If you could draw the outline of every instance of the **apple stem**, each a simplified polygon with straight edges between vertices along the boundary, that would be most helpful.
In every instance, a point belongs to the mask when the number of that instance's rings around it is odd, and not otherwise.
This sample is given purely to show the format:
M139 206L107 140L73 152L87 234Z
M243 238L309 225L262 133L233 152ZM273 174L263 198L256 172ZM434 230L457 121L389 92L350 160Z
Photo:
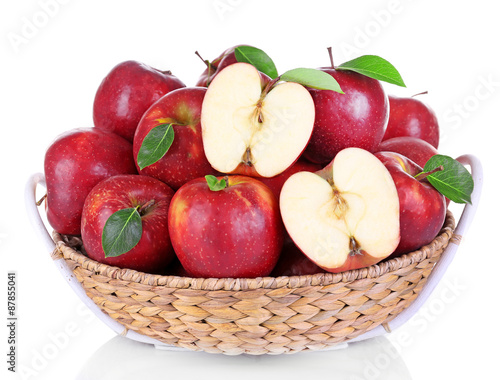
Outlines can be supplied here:
M207 72L207 81L206 86L208 87L209 83L210 85L210 80L213 72L212 65L210 62L211 61L206 60L200 55L198 51L195 51L195 54L204 62L207 67L208 71Z
M412 98L417 96L422 95L428 94L428 91L423 91L425 92L422 92L415 94L411 96Z
M155 204L155 200L153 199L150 200L144 204L142 206L138 207L137 211L142 217L146 211L148 209Z
M42 198L36 202L36 206L40 206L47 197L47 194L44 194Z
M169 70L165 70L167 71L161 71L162 74L167 75L172 75L172 72Z
M328 47L327 50L328 50L331 66L332 69L334 69L334 63L333 58L332 47Z
M260 98L256 105L256 112L258 120L259 123L263 123L262 110L262 103L264 99L269 92L275 84L279 82L282 78L279 76L266 84L265 88L262 91Z
M269 82L266 86L262 92L261 96L259 100L259 104L263 103L262 102L265 97L276 83L277 83L281 80L281 76L278 76L278 77Z
M422 172L414 176L415 179L419 181L421 181L430 175L439 171L443 171L444 169L444 168L441 164L440 166L428 172Z
M195 55L197 55L205 64L209 69L210 67L210 63L209 61L204 59L199 53L198 51L195 51Z

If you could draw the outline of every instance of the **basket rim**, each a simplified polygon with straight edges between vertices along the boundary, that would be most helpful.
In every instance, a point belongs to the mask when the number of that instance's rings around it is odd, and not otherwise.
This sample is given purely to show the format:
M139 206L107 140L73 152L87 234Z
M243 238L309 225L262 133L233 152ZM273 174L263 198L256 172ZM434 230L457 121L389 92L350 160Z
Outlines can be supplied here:
M204 278L182 277L174 275L163 275L147 273L100 263L88 257L73 247L81 244L81 239L76 236L64 235L53 231L52 236L56 246L51 256L53 260L61 259L70 260L76 263L76 265L97 275L127 282L157 287L214 291L220 290L231 291L262 289L298 288L314 286L326 286L341 283L348 283L358 280L377 278L390 272L394 272L411 265L415 265L433 256L437 251L446 247L454 234L455 226L455 220L451 211L447 210L445 221L440 232L432 242L415 251L404 254L398 257L383 260L376 264L363 268L350 270L338 273L331 273L327 272L307 275L247 278Z

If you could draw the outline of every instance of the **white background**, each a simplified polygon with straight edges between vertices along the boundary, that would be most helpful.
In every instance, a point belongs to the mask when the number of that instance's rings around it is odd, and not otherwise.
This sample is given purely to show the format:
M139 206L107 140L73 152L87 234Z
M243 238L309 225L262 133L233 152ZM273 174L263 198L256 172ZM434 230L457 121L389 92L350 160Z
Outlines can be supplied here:
M1 252L0 293L6 294L8 270L18 273L18 337L17 368L24 371L11 378L55 379L59 378L126 379L143 374L208 378L227 376L246 378L262 375L277 378L301 378L318 375L346 379L393 379L492 378L497 372L497 355L487 345L498 339L498 255L496 223L498 190L497 169L500 86L499 16L489 1L402 1L394 0L360 1L265 1L261 0L133 1L33 0L1 3L0 87L2 180L1 185L0 248ZM442 137L440 152L456 157L467 152L480 158L486 175L478 214L444 279L419 314L409 323L383 340L332 352L300 354L285 357L235 358L196 353L165 353L118 337L88 311L65 283L30 224L25 211L23 194L26 181L32 173L43 171L43 154L56 135L71 128L92 126L92 99L101 80L115 64L131 58L161 69L170 69L188 85L193 85L205 66L194 54L197 49L207 60L215 57L227 47L243 43L260 47L274 59L280 72L297 67L317 67L329 64L326 47L332 46L337 64L363 54L378 54L393 63L400 71L408 88L385 85L388 93L410 96L426 90L430 93L421 99L430 104L440 118ZM6 372L7 328L0 336L2 379ZM5 301L0 315L7 315ZM196 362L204 369L195 370Z

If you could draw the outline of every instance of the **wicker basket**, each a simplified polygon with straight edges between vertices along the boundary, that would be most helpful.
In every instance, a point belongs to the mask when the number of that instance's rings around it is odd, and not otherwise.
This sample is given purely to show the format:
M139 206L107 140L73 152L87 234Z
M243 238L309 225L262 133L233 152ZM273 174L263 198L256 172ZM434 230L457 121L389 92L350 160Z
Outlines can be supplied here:
M455 220L449 211L443 229L433 242L417 251L363 269L347 271L339 274L324 273L313 275L284 277L267 277L252 279L207 279L154 275L110 266L93 261L81 253L82 243L80 239L53 233L56 248L51 256L54 260L63 258L88 296L103 311L126 328L169 345L213 353L238 354L279 354L328 348L353 339L381 325L385 326L412 303L423 288L431 271L454 235Z

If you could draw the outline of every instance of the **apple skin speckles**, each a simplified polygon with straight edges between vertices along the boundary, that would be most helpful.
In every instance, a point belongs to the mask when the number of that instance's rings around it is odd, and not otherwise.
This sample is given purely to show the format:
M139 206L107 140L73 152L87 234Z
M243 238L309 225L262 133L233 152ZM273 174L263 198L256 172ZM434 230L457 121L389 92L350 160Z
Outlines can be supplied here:
M415 97L406 98L389 95L390 113L387 128L384 134L383 141L397 137L409 136L421 139L427 142L435 148L439 148L440 130L438 120L434 111L426 104Z
M127 268L149 273L160 274L166 269L175 256L168 231L168 211L174 191L161 181L150 177L138 175L119 175L106 179L95 186L89 194L84 204L82 216L82 239L89 257L102 263L123 268ZM106 258L102 246L102 236L104 225L111 214L122 209L146 205L149 201L152 205L141 212L142 228L142 235L137 245L127 252L119 256Z
M157 100L169 92L186 86L183 82L169 72L163 72L137 61L129 60L117 64L102 81L95 95L93 107L93 120L96 128L116 133L132 143L137 126L144 112Z
M358 147L375 153L382 139L389 119L389 104L388 97L379 81L354 72L345 71L328 68L321 68L336 79L343 90L344 94L326 90L309 89L315 104L315 112L316 116L313 133L303 156L312 162L324 165L329 164L338 152L349 147Z
M120 174L137 174L132 155L132 144L123 138L113 133L95 128L76 128L59 135L46 151L44 165L44 170L47 186L47 217L50 224L56 231L63 234L80 235L80 231L82 210L85 199L94 186L106 178Z
M181 264L188 274L195 277L243 277L250 278L269 275L276 264L283 244L284 229L279 212L277 199L269 188L257 179L238 175L228 176L228 186L220 191L211 191L204 178L196 179L187 183L178 190L173 198L169 213L169 229L174 249Z
M400 203L400 225L401 241L391 257L395 257L418 249L423 246L431 242L437 235L441 229L445 220L447 207L446 198L435 189L428 181L424 179L420 181L415 178L416 175L422 172L422 168L410 159L398 153L392 152L378 152L375 155L388 169L393 179L397 189Z
M206 157L203 146L200 120L202 103L207 89L200 87L187 87L172 91L161 98L150 107L143 116L137 128L134 139L133 148L133 153L138 172L160 180L176 190L190 180L211 174L216 175L220 173L212 168ZM141 146L145 138L154 127L167 123L172 123L174 134L174 140L166 154L156 162L140 170L137 160Z

